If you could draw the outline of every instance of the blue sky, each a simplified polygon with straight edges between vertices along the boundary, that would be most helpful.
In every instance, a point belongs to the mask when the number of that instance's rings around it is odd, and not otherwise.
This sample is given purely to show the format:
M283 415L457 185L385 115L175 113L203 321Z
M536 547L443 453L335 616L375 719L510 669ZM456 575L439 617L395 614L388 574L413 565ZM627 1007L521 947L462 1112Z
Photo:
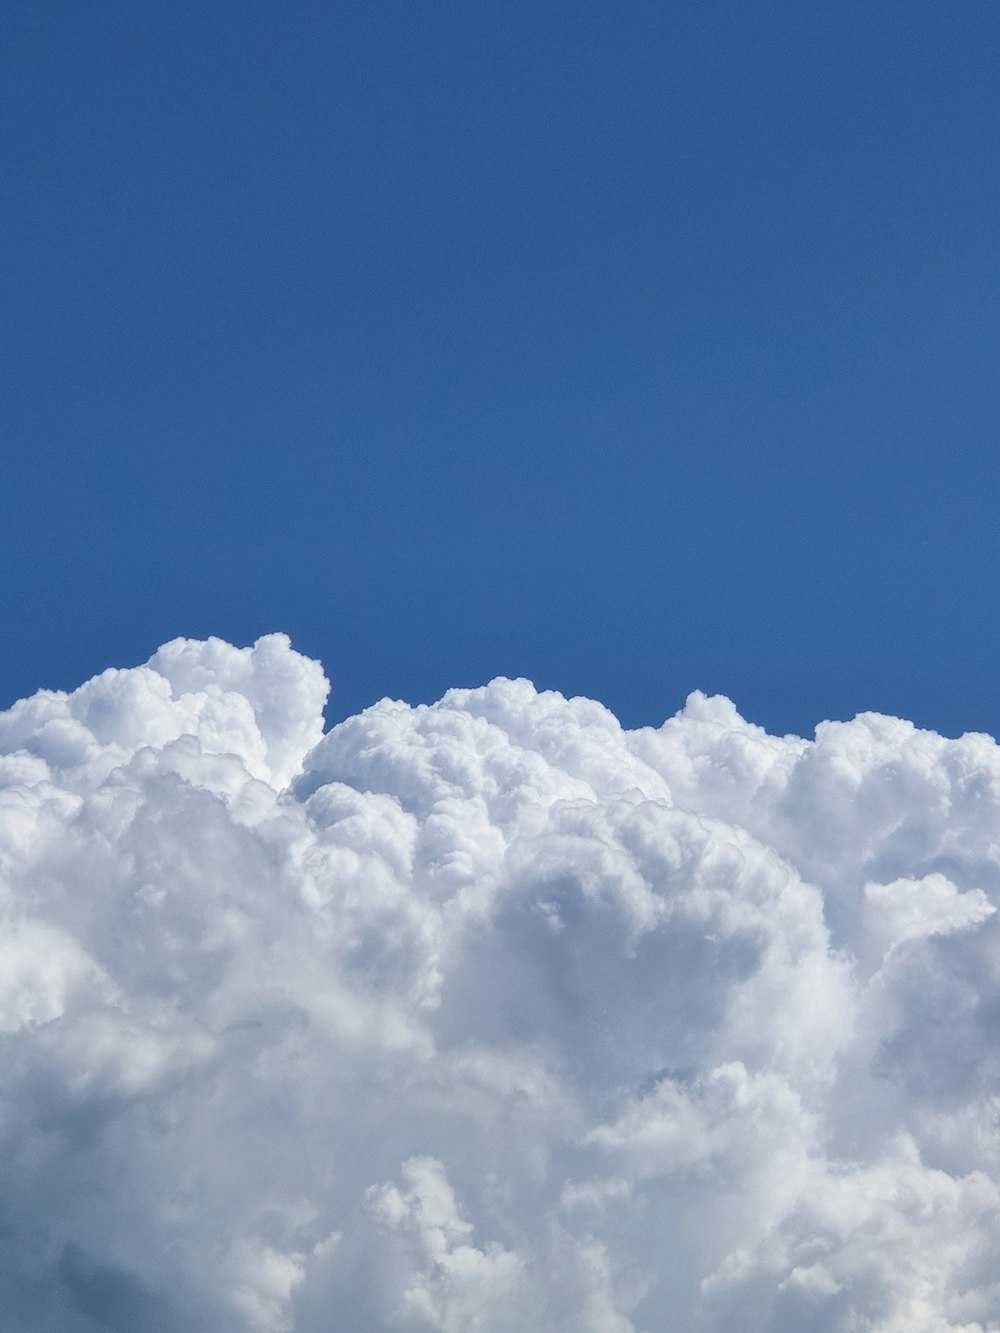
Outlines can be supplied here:
M418 701L503 672L604 700L629 724L661 721L694 688L728 693L749 717L781 732L875 707L948 732L1000 729L997 506L1000 16L994 4L527 4L16 3L6 11L0 87L6 196L0 220L4 311L3 629L0 704L45 685L66 688L107 665L135 664L176 634L246 641L280 628L334 679L333 718L387 693Z

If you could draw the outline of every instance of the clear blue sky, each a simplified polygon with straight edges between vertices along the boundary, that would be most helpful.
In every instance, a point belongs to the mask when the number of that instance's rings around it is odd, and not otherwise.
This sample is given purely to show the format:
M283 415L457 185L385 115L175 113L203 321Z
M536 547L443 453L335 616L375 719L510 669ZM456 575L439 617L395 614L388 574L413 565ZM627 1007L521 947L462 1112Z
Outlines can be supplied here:
M42 686L69 687L107 665L135 664L170 636L218 634L240 643L280 628L333 675L335 719L387 693L418 700L504 672L605 700L629 724L661 721L694 688L729 693L749 717L781 731L875 707L948 731L1000 728L998 421L1000 414L1000 9L993 0L907 4L486 2L295 3L14 1L5 8L0 77L5 195L0 217L4 362L0 704Z

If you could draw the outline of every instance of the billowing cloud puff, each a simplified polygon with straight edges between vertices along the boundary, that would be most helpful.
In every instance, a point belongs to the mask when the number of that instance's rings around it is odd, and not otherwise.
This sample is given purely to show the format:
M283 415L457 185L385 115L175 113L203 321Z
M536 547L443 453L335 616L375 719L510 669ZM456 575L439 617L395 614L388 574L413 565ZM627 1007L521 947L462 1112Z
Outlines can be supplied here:
M949 740L877 714L819 726L814 740L769 737L725 700L695 694L663 727L627 733L603 706L503 679L420 708L386 700L323 734L324 672L275 634L249 648L176 640L137 670L107 671L69 695L44 691L0 715L0 1295L4 1331L30 1333L393 1333L986 1333L1000 1326L1000 749L985 735Z

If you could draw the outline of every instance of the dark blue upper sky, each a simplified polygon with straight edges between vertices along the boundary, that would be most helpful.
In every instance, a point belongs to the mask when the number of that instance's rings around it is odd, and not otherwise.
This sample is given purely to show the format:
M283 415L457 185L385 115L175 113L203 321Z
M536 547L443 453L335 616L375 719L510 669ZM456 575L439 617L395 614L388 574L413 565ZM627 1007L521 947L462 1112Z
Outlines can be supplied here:
M603 699L629 724L661 721L693 687L729 693L748 716L782 731L876 707L949 732L1000 728L996 439L1000 404L1000 9L993 0L892 5L772 3L331 2L14 0L5 10L0 77L5 195L0 213L4 323L1 704L41 686L70 687L103 666L134 664L171 636L218 634L240 643L283 628L334 677L334 719L388 693L418 700L504 672Z

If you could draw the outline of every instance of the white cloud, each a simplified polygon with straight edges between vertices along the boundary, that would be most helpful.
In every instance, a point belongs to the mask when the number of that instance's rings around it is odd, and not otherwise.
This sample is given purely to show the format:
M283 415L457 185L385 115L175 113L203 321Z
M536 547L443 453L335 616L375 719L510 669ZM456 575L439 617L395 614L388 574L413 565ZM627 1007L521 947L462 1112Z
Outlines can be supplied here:
M10 1333L215 1329L222 1333L391 1333L695 1333L699 1330L997 1333L1000 1305L994 1258L1000 1239L1000 917L1000 750L984 735L952 741L876 714L818 728L815 740L772 737L741 719L730 701L697 695L660 729L625 732L604 707L502 679L419 708L385 701L323 735L324 673L274 634L249 649L176 640L139 669L105 672L70 695L44 691L0 716L0 1306Z
M872 919L870 928L874 936L881 935L891 949L908 941L948 934L978 926L997 910L980 888L961 892L942 874L929 874L918 880L902 878L887 884L869 883L865 885L866 907Z

